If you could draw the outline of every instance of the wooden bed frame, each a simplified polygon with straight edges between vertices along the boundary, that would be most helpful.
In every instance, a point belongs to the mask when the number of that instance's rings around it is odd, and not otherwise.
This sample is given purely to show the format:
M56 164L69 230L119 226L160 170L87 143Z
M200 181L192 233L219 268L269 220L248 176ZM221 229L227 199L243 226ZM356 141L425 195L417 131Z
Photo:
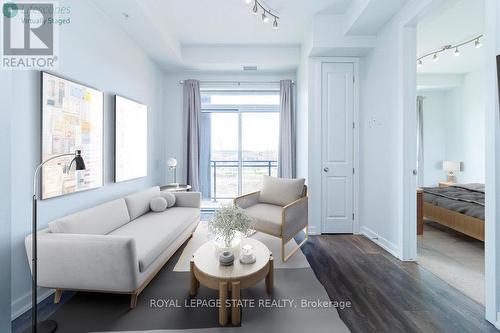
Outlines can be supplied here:
M417 195L417 211L420 210L424 212L417 217L417 229L419 234L423 233L423 220L424 218L438 223L443 225L481 241L484 241L484 231L485 221L474 217L469 216L425 202L422 195Z

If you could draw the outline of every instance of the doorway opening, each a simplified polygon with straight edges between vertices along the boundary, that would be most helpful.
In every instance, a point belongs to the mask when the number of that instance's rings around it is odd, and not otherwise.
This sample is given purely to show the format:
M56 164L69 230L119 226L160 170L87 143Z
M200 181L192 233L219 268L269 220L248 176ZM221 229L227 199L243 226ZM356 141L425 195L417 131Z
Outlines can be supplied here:
M484 36L484 0L460 0L449 3L435 10L417 25L417 183L417 260L419 264L478 303L485 305L485 156L486 70L483 42Z

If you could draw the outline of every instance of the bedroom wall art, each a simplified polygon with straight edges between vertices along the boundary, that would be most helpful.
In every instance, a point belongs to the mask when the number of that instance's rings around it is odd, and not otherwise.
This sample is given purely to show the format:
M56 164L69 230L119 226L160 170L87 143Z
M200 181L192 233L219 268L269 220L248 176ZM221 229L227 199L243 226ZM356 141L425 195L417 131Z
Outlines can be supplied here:
M42 155L42 162L56 155L73 152L77 149L81 150L86 164L86 171L71 171L67 174L61 172L61 168L65 168L72 157L58 159L45 165L42 170L42 199L46 199L103 186L103 107L104 97L102 92L92 88L42 71L42 145L41 149Z
M148 148L147 139L148 135L147 118L147 106L129 99L116 95L115 98L115 182L120 182L147 176L148 162Z

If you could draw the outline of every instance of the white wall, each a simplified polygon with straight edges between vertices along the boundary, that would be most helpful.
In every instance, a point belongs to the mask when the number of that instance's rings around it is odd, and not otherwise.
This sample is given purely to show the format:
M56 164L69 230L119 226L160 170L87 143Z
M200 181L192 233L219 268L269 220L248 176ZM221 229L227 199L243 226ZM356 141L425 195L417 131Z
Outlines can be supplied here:
M485 112L484 73L479 70L466 74L461 86L443 91L423 91L418 94L425 96L424 105L424 186L436 186L438 182L446 179L446 174L442 169L442 160L462 161L462 171L456 174L458 183L484 183L485 179Z
M182 80L193 79L204 81L278 81L284 79L296 80L296 76L294 72L275 73L249 74L235 72L219 73L185 71L187 72L173 73L166 75L165 82L165 101L164 130L161 134L166 143L166 147L164 153L165 158L174 157L178 160L178 167L177 172L178 182L185 183L186 179L187 162L185 154L186 133L185 126L185 119L183 113L183 85L178 82ZM168 179L171 180L172 174L165 172L162 176L164 181Z
M500 329L500 231L497 224L500 219L500 197L497 192L500 187L500 125L498 91L498 85L495 55L500 54L500 2L493 0L485 0L485 26L486 70L486 113L485 117L486 139L486 188L485 217L487 222L485 228L485 276L487 292L485 301L486 305L486 318Z
M457 181L461 183L468 183L477 182L484 183L485 177L485 109L484 76L482 72L478 71L466 74L463 86L450 90L446 95L445 121L447 121L446 153L445 158L448 160L454 160L463 162L463 170L457 174Z
M308 175L308 118L309 110L308 106L309 80L309 57L308 55L309 49L303 46L301 54L301 60L297 72L296 94L297 98L296 117L296 134L297 142L296 146L297 152L296 157L297 177L305 178L307 183Z
M423 186L437 186L438 182L446 179L445 173L442 169L442 162L446 157L446 131L447 127L445 111L446 107L446 91L426 91L417 93L425 98L423 102L424 132L424 163Z
M99 89L105 93L104 112L105 116L104 159L104 187L98 189L41 201L39 207L39 227L45 227L50 220L127 194L159 183L161 172L158 160L163 160L162 119L164 85L164 74L126 34L116 26L90 2L78 1L59 1L60 6L71 6L71 23L60 28L60 67L55 73ZM12 227L12 314L16 316L28 309L30 298L30 274L24 246L24 238L31 230L31 203L33 170L40 161L40 73L36 71L18 71L13 73L10 82L13 92L11 99L14 105L10 110L12 118L12 139L13 147L10 158L12 170L11 175L12 191L2 191L1 198L2 203L10 197L12 201L11 213ZM113 145L114 140L113 125L113 97L115 93L148 104L148 177L118 184L113 183Z
M400 64L401 32L396 28L389 26L378 36L379 46L369 53L362 61L360 65L361 94L360 109L360 149L361 153L360 164L360 211L361 231L372 237L378 237L378 242L396 256L400 256L401 250L401 243L400 234L402 210L402 156L403 152L402 135L402 107L397 97L401 90L401 85L399 79Z

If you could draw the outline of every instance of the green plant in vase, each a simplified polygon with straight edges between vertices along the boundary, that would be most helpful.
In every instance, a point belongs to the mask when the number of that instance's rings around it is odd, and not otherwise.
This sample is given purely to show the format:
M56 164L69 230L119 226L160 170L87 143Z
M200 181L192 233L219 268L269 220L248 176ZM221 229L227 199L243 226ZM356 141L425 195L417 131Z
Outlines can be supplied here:
M228 249L231 249L238 245L242 237L246 236L251 230L251 218L239 207L232 205L225 205L220 208L209 221L208 226L209 232L213 235L218 246Z

